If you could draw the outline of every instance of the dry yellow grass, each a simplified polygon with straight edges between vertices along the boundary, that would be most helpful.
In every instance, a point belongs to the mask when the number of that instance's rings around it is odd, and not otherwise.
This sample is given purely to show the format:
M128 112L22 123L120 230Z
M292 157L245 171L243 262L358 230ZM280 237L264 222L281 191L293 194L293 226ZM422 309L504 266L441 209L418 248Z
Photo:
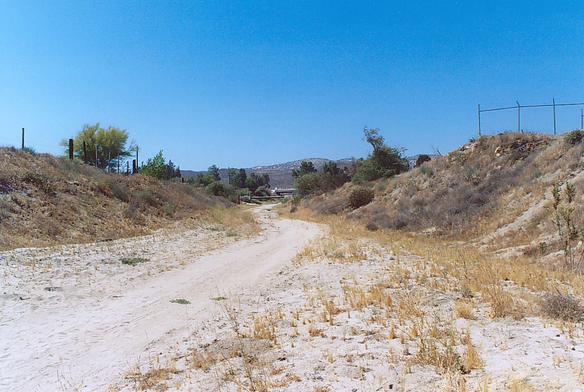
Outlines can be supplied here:
M472 305L468 302L462 301L458 301L455 305L455 311L458 317L469 320L475 320L476 318L474 314Z

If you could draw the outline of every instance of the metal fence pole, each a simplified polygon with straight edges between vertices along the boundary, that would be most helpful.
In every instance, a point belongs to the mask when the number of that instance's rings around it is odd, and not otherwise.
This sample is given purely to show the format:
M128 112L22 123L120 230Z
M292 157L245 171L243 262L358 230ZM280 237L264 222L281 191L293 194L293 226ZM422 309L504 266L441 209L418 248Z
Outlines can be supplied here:
M554 135L558 134L557 133L556 126L556 109L555 98L553 98L553 103L552 101L553 109L553 125Z
M518 101L516 101L517 105L517 131L520 132L521 132L521 107Z
M22 138L21 149L24 150L25 146L25 128L22 128Z
M583 130L584 130L584 109L581 109L580 124L580 129Z
M477 138L478 139L480 139L481 135L481 114L480 105L479 103L477 109L478 121Z

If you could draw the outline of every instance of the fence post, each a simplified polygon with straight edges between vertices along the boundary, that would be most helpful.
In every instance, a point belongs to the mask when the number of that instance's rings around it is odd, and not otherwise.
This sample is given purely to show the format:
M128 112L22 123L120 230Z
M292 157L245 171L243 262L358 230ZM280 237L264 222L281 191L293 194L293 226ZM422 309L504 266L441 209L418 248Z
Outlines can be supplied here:
M86 143L87 142L83 141L83 157L84 163L87 163L87 154Z
M521 132L521 107L518 101L516 101L517 105L517 116L518 114L517 121L517 131L520 132Z
M72 160L73 160L74 156L74 143L73 139L69 139L69 159Z
M477 138L478 139L482 138L481 137L481 115L480 104L478 104L477 109L478 121Z
M137 172L137 163L136 159L133 159L133 165L132 174L136 174Z
M25 128L22 128L22 138L21 149L24 150L25 146Z
M136 146L136 156L135 163L136 161L135 168L135 173L138 173L139 157L139 148L140 147Z
M554 135L558 134L557 133L556 126L556 109L555 98L553 98L553 104L552 102L553 108L553 123Z
M95 167L98 167L98 146L96 142L95 145Z
M580 129L583 130L584 130L584 109L581 109L580 124Z

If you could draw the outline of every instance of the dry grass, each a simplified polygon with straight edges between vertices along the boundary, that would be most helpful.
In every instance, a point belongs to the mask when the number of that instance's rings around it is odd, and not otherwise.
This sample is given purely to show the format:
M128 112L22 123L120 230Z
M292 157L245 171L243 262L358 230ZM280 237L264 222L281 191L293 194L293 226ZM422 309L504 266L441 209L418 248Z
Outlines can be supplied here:
M474 320L477 318L474 314L473 308L471 303L464 301L458 301L455 305L455 311L457 316L464 319L470 320Z
M21 247L108 240L145 234L179 220L190 226L206 223L228 228L244 228L252 231L254 223L249 212L238 208L227 208L230 204L225 200L208 196L204 191L187 184L159 181L149 177L108 174L75 160L71 161L47 155L33 155L12 149L0 148L0 250Z

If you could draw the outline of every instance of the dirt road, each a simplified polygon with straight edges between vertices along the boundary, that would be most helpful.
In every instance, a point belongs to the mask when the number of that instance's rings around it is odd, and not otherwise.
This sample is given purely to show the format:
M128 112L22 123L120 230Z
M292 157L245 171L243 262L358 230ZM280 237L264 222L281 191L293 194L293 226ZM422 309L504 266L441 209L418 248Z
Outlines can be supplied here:
M86 282L78 281L74 289L57 292L58 287L54 288L55 295L47 299L35 295L27 297L26 288L36 293L43 289L49 294L53 291L42 271L35 270L27 283L9 281L6 276L15 263L27 261L17 259L24 254L16 251L0 255L6 285L2 289L0 328L0 390L52 391L62 389L103 390L122 372L137 362L146 351L186 335L201 322L212 316L209 310L213 302L212 297L225 293L237 293L238 289L247 288L265 279L291 260L306 243L320 233L317 226L305 222L277 219L268 206L255 210L264 229L258 237L238 241L202 257L190 252L182 235L163 240L155 236L147 241L138 239L124 240L124 249L131 248L136 254L147 242L150 265L162 266L168 258L168 249L178 250L172 257L181 258L181 265L173 270L154 273L149 270L126 281L119 281L119 271L87 276ZM119 269L119 257L114 248L101 257L97 243L90 259L65 247L51 253L53 263L67 265L78 263L83 270L102 270L108 266L108 258L115 258L115 264ZM180 298L188 300L189 304L184 305L170 302ZM62 274L61 283L71 276ZM164 244L157 251L157 240ZM59 259L60 252L67 255Z

